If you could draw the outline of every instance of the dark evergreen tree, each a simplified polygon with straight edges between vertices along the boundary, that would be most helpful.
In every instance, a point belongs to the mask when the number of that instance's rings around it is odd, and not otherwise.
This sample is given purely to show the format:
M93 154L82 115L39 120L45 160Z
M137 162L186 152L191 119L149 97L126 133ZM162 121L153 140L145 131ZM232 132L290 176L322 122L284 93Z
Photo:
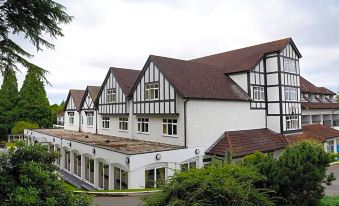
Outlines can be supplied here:
M27 68L29 68L31 64L27 59L33 56L14 42L11 34L21 34L33 44L39 52L43 47L54 48L54 45L50 43L45 39L44 35L48 35L53 38L63 36L62 30L58 25L68 23L73 19L65 12L65 8L62 5L51 0L0 0L0 71L2 75L7 68L14 70L17 70L17 62Z
M33 65L31 65L26 76L22 87L20 91L20 98L16 107L16 111L19 115L20 120L28 121L38 123L40 127L44 127L44 128L52 126L52 116L48 100L45 89L45 84L46 82L44 78L45 72Z
M4 77L2 85L0 91L0 137L5 137L6 135L10 130L14 123L17 118L17 114L13 111L17 103L19 97L17 80L16 75L14 71L10 69L8 69L4 71Z

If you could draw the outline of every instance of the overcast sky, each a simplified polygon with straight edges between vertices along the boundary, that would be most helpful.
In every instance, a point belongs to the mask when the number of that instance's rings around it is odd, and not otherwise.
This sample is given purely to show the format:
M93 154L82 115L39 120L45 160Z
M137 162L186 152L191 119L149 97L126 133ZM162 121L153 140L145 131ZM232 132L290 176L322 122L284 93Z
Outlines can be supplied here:
M17 37L22 45L34 54L33 62L49 71L48 79L52 85L46 87L50 103L57 103L66 98L69 88L85 89L87 85L101 85L110 66L137 69L142 68L149 54L153 54L182 59L189 59L248 46L287 37L292 37L303 57L301 61L301 72L303 76L318 86L325 86L334 91L339 90L339 1L288 1L276 0L266 1L239 0L233 1L213 0L88 0L64 0L58 1L66 7L69 14L75 17L71 24L62 26L65 36L51 42L56 45L55 51L46 49L42 52L37 53L28 43ZM25 74L25 68L17 75L21 84Z

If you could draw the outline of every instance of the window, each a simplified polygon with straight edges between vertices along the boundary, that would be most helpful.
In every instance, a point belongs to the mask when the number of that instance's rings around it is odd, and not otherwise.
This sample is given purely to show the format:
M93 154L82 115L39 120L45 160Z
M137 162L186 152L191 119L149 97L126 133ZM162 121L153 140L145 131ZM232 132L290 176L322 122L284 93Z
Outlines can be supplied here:
M81 177L81 155L75 152L74 151L73 159L74 157L74 162L73 166L74 174L78 176L79 177Z
M61 156L59 156L56 160L56 164L59 168L60 166L61 160ZM59 146L56 146L56 150L58 154L61 154L61 150Z
M93 159L89 157L85 157L85 179L90 182L94 184L94 161Z
M264 94L264 87L258 86L254 86L253 89L253 100L258 101L263 101L265 99Z
M334 140L329 140L331 141L327 141L327 152L336 152L334 148Z
M298 90L297 88L289 87L285 87L285 99L288 101L297 101L298 99Z
M145 100L155 100L159 98L159 84L157 83L149 83L145 85Z
M71 162L70 155L70 151L65 150L65 153L64 166L67 171L70 171L70 160Z
M99 161L99 187L105 190L106 190L110 189L108 188L109 184L109 165L108 165L103 162Z
M154 168L156 169L145 170L145 188L151 188L158 187L160 183L165 181L165 168Z
M178 135L177 134L177 119L163 119L163 135L174 136Z
M147 118L138 118L138 132L144 133L148 133L149 129L148 131L149 128L148 127L149 119Z
M94 116L93 112L88 112L87 114L86 112L87 120L87 126L93 126L93 122L95 122L93 120Z
M286 116L286 124L287 130L294 130L299 128L299 122L298 117L297 115L293 115L291 116Z
M74 112L70 112L68 113L69 117L69 125L73 125L74 123Z
M114 88L110 89L107 89L107 103L111 103L116 101L116 89Z
M181 171L187 171L192 168L196 168L196 162L190 162L186 163L180 164L180 167Z
M109 129L109 124L110 118L108 117L102 117L102 128L105 129Z
M119 130L123 131L127 131L128 129L128 118L119 118ZM139 127L139 121L138 123L138 129Z
M296 73L296 61L292 59L284 58L283 62L284 66L284 71L292 73Z
M128 172L116 167L114 167L114 189L122 190L123 189L128 189Z

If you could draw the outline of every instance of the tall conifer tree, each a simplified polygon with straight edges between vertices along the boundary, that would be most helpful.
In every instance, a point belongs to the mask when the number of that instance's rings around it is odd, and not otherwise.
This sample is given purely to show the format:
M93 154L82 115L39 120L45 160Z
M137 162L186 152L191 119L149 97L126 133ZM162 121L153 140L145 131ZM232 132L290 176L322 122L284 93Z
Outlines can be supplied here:
M10 69L6 69L4 73L4 77L2 85L0 91L0 136L5 136L10 129L14 124L16 120L17 116L14 111L14 109L17 103L19 97L17 80L16 75L14 71Z
M31 65L28 70L28 72L23 83L23 85L20 91L20 98L16 109L20 116L20 120L24 120L38 123L40 127L44 127L44 128L52 126L52 117L48 99L46 94L45 87L46 82L44 76L45 76L45 72L33 65Z

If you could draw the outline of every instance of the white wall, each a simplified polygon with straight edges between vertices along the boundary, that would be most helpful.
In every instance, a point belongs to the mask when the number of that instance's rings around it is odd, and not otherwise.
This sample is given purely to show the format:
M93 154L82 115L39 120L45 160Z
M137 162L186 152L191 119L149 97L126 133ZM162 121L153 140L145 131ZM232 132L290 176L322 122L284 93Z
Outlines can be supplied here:
M145 115L140 114L136 115L131 115L130 118L132 118L132 129L131 133L133 138L150 141L158 142L183 146L184 144L184 101L186 100L182 99L178 94L176 102L177 104L177 109L178 115L174 114L154 115L145 114ZM177 133L178 133L177 137L171 137L163 135L163 131L162 127L163 119L166 119L169 118L177 119ZM147 134L138 133L137 130L137 120L138 116L140 118L149 118L149 133Z
M82 115L79 117L79 121L81 126L80 126L81 133L82 132L92 133L94 134L96 133L97 113L97 111L93 110L87 110L85 111L81 111L80 114ZM87 117L85 112L92 112L94 113L93 120L93 126L88 126L87 123ZM83 117L83 124L81 125L81 116L84 116Z
M130 126L131 125L128 125L128 131L120 131L119 128L119 118L122 117L128 117L130 116L124 115L98 115L98 134L108 135L113 136L129 138L131 138L130 131L131 131ZM102 117L108 117L110 118L109 123L109 128L103 128L102 125ZM130 123L130 118L129 119L129 123Z
M66 130L75 131L79 131L79 112L75 111L70 111L73 112L74 112L74 124L70 125L69 122L69 118L68 113L66 110L64 116L65 116L64 123L64 129Z
M235 101L202 100L191 99L187 104L187 139L188 147L197 146L204 146L209 147L226 131L242 130L251 129L265 128L265 110L251 110L250 107L249 102Z

